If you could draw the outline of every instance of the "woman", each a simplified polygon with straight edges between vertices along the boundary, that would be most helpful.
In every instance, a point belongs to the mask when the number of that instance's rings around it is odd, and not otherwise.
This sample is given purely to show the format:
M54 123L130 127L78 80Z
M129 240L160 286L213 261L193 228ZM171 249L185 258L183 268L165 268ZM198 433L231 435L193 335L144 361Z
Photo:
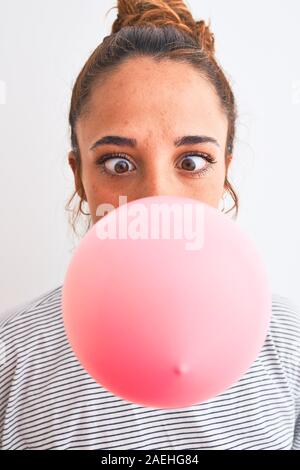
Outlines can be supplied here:
M217 208L226 192L232 197L236 216L238 212L238 198L227 177L233 153L236 113L234 97L229 84L214 56L214 37L204 21L195 21L183 1L143 1L118 1L118 16L112 27L112 33L97 47L80 72L73 89L69 118L72 149L69 154L69 162L74 175L75 191L70 200L77 194L80 198L79 208L74 213L73 226L85 203L89 208L88 228L99 219L97 208L103 202L119 206L119 196L126 196L128 202L142 197L165 194L192 197ZM7 313L1 324L1 339L6 355L1 366L0 392L1 406L0 436L1 449L300 449L300 324L297 309L287 298L273 294L271 326L260 355L244 376L228 390L208 401L187 408L170 410L151 409L127 402L113 395L96 383L83 369L73 354L65 335L61 307L61 285L26 304Z

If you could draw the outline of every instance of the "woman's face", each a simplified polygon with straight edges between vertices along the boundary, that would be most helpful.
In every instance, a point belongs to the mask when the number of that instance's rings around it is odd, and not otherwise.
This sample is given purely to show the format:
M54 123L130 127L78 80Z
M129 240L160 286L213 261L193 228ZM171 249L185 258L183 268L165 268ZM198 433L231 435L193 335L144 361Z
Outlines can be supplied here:
M116 209L120 204L119 196L126 196L128 202L147 196L162 195L172 195L197 199L217 208L224 191L224 182L231 155L225 163L225 151L228 123L225 115L220 108L219 100L212 86L191 67L187 65L168 61L157 63L150 58L134 58L125 63L102 84L94 88L88 107L88 113L77 120L76 131L81 157L81 179L93 224L101 217L97 213L97 207L104 203L112 204ZM69 162L73 171L77 189L80 181L73 152L69 152ZM102 138L113 135L115 139ZM195 136L188 140L185 136ZM131 141L121 141L125 137ZM206 158L216 162L211 163Z

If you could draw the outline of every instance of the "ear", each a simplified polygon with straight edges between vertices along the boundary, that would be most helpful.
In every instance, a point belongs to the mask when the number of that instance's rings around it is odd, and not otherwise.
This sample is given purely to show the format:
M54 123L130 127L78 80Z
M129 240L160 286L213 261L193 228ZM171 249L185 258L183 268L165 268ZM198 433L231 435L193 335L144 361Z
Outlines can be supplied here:
M73 151L70 151L68 154L68 161L70 166L71 166L74 175L75 177L75 173L77 168L76 159L75 155Z
M227 154L226 157L226 173L227 171L229 166L232 160L233 156L232 154Z
M74 180L76 191L81 198L82 192L84 200L86 200L86 196L85 195L83 186L79 172L79 170L77 160L74 151L70 151L68 155L68 160L69 164L72 169L74 177Z
M233 156L232 154L228 154L227 153L225 163L226 177L227 179L228 170L232 160Z
M226 155L225 166L225 181L227 180L228 169L231 163L233 156L232 154L228 154ZM227 186L226 182L224 182L224 187L223 196L224 196L227 190Z

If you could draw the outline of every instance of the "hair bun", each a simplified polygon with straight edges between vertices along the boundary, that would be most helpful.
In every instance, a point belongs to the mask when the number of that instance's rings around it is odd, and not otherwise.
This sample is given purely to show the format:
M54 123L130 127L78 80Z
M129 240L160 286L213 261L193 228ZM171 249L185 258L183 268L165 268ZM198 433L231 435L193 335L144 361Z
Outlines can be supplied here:
M214 44L214 35L210 31L210 26L206 25L205 21L195 21L190 11L182 0L118 0L117 6L112 8L118 8L117 17L112 26L112 33L118 32L122 27L136 25L152 25L156 26L167 25L172 25L177 27L192 36L198 43L200 47L209 55L213 55L215 51Z

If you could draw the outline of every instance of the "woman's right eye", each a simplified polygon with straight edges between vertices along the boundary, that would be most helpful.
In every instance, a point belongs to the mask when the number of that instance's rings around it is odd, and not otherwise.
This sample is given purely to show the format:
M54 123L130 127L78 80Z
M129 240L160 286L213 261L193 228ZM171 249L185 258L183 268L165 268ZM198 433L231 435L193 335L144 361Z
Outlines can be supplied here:
M116 176L131 172L135 169L135 167L127 158L115 156L116 157L105 157L97 162L97 164L101 167L103 172L108 174L112 176Z

